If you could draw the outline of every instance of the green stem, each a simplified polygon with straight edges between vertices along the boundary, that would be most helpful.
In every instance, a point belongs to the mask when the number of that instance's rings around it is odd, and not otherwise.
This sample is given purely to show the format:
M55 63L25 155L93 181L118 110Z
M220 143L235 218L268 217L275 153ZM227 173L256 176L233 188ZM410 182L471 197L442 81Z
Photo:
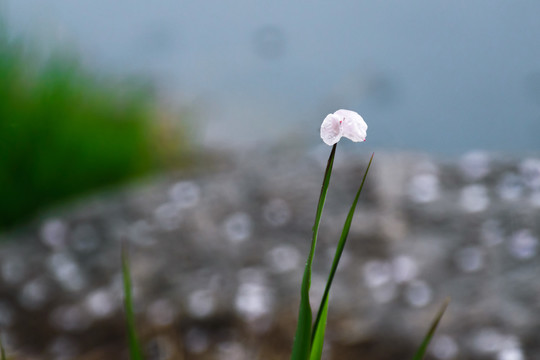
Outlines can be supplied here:
M332 148L328 161L322 185L314 223L312 230L312 237L311 246L304 272L301 289L301 297L299 311L298 321L292 353L291 360L305 360L309 358L311 345L311 338L312 316L311 307L309 301L309 292L311 284L312 265L316 246L318 233L329 184L335 156L337 145L336 143Z
M373 158L374 154L372 154L360 185L350 209L336 250L331 269L325 288L313 328L314 330L312 334L312 343L320 322L324 309L325 304L327 303L330 290L344 248L348 235L354 214L354 212L368 174Z

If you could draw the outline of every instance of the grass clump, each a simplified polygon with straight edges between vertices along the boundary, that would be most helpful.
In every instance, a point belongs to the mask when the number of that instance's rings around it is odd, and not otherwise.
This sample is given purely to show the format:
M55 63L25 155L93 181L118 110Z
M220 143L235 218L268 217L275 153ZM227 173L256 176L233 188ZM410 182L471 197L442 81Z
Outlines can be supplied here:
M345 221L337 246L332 264L315 320L312 319L312 312L309 299L309 293L311 282L311 276L313 260L317 241L317 237L333 167L337 144L333 144L325 172L314 223L311 246L305 268L300 291L301 295L297 327L290 360L320 360L322 356L328 312L330 291L348 236L357 204L373 160L373 155L371 156ZM448 304L448 299L435 317L428 331L412 360L423 360L429 344L444 313Z
M19 41L9 40L0 23L0 111L0 218L0 230L4 230L28 220L41 209L90 191L117 184L151 172L164 166L172 151L179 153L187 148L181 129L172 141L166 142L161 135L170 136L170 129L163 131L162 126L156 120L156 101L150 88L144 85L98 78L84 70L77 61L63 55L54 54L46 60L41 61ZM175 146L169 146L173 140Z

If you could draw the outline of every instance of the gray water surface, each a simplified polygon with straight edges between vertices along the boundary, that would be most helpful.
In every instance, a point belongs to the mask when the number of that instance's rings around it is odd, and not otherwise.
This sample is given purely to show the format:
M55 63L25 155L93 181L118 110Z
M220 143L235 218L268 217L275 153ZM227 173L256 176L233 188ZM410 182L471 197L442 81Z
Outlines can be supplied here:
M318 128L325 115L340 108L357 110L369 123L368 142L373 147L427 151L453 155L473 148L509 152L537 152L540 147L540 1L400 1L291 1L276 0L269 2L241 0L226 1L130 0L80 2L69 0L6 0L4 6L9 29L16 36L23 35L44 45L72 47L89 67L118 74L139 74L153 78L164 97L178 105L195 109L202 143L233 147L283 139L313 143L318 140Z

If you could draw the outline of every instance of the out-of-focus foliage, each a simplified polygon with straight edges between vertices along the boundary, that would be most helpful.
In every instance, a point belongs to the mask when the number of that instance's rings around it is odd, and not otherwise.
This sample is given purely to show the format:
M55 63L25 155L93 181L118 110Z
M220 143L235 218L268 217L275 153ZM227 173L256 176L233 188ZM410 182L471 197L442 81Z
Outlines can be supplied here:
M34 55L19 42L9 40L0 28L0 229L6 229L31 217L44 207L89 191L122 182L158 169L170 160L171 150L176 154L187 148L180 133L172 135L170 129L163 129L164 122L156 121L159 117L151 90L141 85L123 85L111 80L99 80L82 69L78 62L65 56L54 55L45 61L36 61Z

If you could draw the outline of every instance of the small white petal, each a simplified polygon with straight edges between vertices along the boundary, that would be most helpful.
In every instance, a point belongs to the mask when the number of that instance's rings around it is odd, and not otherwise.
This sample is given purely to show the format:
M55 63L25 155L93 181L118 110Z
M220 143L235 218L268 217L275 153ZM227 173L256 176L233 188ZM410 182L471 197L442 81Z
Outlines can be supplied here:
M342 119L338 115L334 114L327 115L322 124L320 132L322 140L328 145L333 145L337 143L341 139L342 135L342 125L340 121Z
M342 134L354 142L358 142L365 141L368 127L366 123L360 115L356 112L342 109L335 112L334 114L338 116L342 122Z

